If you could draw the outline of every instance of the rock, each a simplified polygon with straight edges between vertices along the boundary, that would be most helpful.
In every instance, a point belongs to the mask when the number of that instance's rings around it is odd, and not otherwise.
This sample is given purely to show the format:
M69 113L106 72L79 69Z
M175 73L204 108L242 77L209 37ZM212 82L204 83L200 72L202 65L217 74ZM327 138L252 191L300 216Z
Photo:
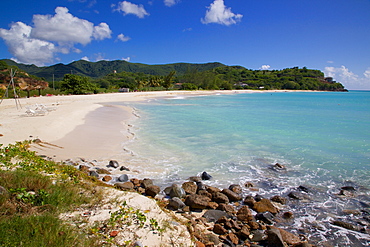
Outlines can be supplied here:
M244 186L248 188L255 187L253 183L249 182L247 182L247 184L246 182Z
M308 187L300 185L297 189L304 192L308 193L312 190L308 188Z
M292 212L288 211L289 212L284 212L282 216L284 217L282 218L289 219L290 219L294 217L294 214Z
M100 174L111 174L108 170L104 169L100 169L102 168L98 169L97 168L97 173Z
M237 215L237 219L243 222L245 222L247 223L254 220L252 213L250 210L248 206L243 206L238 210Z
M176 210L184 208L186 206L184 202L179 198L177 197L173 197L175 198L171 198L169 201L168 207L172 208L172 209Z
M191 194L191 195L186 196L185 200L185 204L189 206L190 208L195 209L203 209L207 208L208 204L211 200L211 199L205 196L203 196L195 194Z
M199 177L197 176L193 176L189 178L190 181L195 182L201 182L202 179Z
M229 201L228 197L224 194L220 192L215 192L217 193L213 193L212 196L213 201L217 202L218 203L229 203Z
M351 209L347 210L346 209L342 210L342 213L348 215L361 215L361 212L358 210L349 210Z
M286 167L284 165L277 163L276 164L271 166L270 168L273 170L278 171L286 170Z
M204 190L208 189L206 187L206 185L205 185L200 181L198 182L196 182L197 187L197 191Z
M109 233L110 237L116 237L118 235L119 231L113 230L115 231L112 231Z
M300 192L295 191L291 191L288 195L288 197L293 198L291 199L301 200L305 199L305 196Z
M123 174L121 175L116 179L120 182L127 182L129 179L127 174Z
M303 242L301 242L299 243L294 245L294 247L311 247L313 246L306 241Z
M254 204L253 209L254 210L259 213L262 213L267 211L273 214L277 214L279 211L271 202L270 200L266 199L262 199Z
M259 242L264 240L268 237L267 236L263 230L254 230L250 233L251 237L251 241L255 242Z
M242 200L242 197L238 194L234 192L229 189L223 189L222 192L224 194L227 196L230 202L234 202Z
M356 231L360 231L361 229L357 226L353 225L353 224L341 221L340 221L336 220L338 221L333 221L332 224L346 229Z
M102 181L107 182L111 181L112 179L112 177L107 175L108 176L104 176L102 179Z
M277 196L273 196L270 200L274 202L281 203L279 204L285 205L287 200L286 199L286 198L276 195Z
M270 247L285 247L285 245L279 230L276 228L272 228L266 231L267 235L267 246Z
M141 184L139 179L135 178L131 178L133 179L130 179L130 183L131 181L135 187L141 186L139 185Z
M220 210L224 211L228 213L233 214L236 212L234 207L232 205L223 203L220 203L217 209Z
M215 210L211 209L213 210L207 210L203 215L204 218L209 222L214 222L218 221L221 217L225 217L228 218L229 216L226 212L219 210Z
M256 202L254 198L255 197L250 196L248 196L244 199L243 204L247 205L251 208L253 208L253 207Z
M150 196L155 197L160 191L160 187L155 185L149 185L149 186L145 188L145 194L149 195Z
M218 207L218 203L211 201L208 203L208 208L213 209L217 209Z
M169 195L172 199L174 197L182 198L186 196L186 192L185 191L181 186L177 184L173 184L171 187L169 194Z
M206 196L212 199L212 194L208 192L205 190L199 190L197 194L201 195Z
M229 186L229 190L230 190L235 193L237 194L241 194L242 193L242 189L240 185L236 184L233 184Z
M215 192L220 192L222 191L218 188L210 186L207 186L206 190L208 190L206 191L212 194L217 193Z
M267 224L272 225L274 223L273 218L274 220L274 215L268 211L263 213L259 213L254 217L258 220L260 220L266 223Z
M203 243L199 241L195 241L195 247L206 247L204 243L203 245Z
M115 183L115 185L114 186L119 189L124 190L133 190L134 188L134 184L131 182L125 182L121 183Z
M239 238L233 233L231 232L227 234L226 238L230 240L233 244L237 245L239 242Z
M89 167L85 165L80 165L79 168L80 171L85 172L89 172L90 167Z
M244 224L239 232L239 236L243 239L248 239L251 233L250 232L249 228L245 225Z
M215 224L213 228L213 232L219 235L223 235L228 233L228 231L220 224Z
M133 247L143 247L143 244L139 241L135 241L132 246Z
M121 166L120 169L120 171L130 171L130 169L124 166Z
M260 200L264 199L264 197L258 194L254 197L254 198L256 202L260 201Z
M208 174L208 173L204 171L201 176L202 180L208 180L212 179L212 176Z
M182 187L186 193L187 194L196 194L198 188L196 184L193 182L186 182L182 184Z
M99 174L95 171L90 171L89 174L89 176L99 178Z
M141 181L141 186L146 189L147 187L148 189L148 187L153 185L153 181L151 179L145 178Z
M356 190L353 186L345 186L340 188L342 189L341 190L353 191L357 191Z
M208 233L210 234L205 234L204 233L203 238L206 242L206 246L209 247L216 245L218 245L220 242L218 236L212 233Z
M279 228L276 228L279 230L283 240L285 242L289 245L294 245L300 243L301 243L300 237L283 229ZM270 228L272 227L271 225Z
M115 160L110 160L108 166L106 167L118 168L119 167L119 163Z

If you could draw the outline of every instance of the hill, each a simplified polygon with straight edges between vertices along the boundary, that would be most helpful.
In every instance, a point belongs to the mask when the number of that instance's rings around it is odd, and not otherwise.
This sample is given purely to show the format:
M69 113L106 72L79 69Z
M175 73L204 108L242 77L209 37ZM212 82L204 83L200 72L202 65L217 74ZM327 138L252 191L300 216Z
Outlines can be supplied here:
M35 65L28 65L14 62L13 60L5 59L0 61L5 61L10 66L16 66L20 69L30 74L43 78L47 81L52 81L54 76L54 80L57 81L62 80L65 74L75 74L94 78L100 78L116 71L117 73L124 72L141 73L160 76L164 76L168 74L172 71L176 71L177 75L182 75L191 70L195 70L200 72L223 66L226 66L218 62L212 63L199 64L185 63L179 63L159 65L150 65L138 63L132 63L120 60L110 61L91 62L83 60L76 61L66 65L61 63L50 66L43 67L39 67Z

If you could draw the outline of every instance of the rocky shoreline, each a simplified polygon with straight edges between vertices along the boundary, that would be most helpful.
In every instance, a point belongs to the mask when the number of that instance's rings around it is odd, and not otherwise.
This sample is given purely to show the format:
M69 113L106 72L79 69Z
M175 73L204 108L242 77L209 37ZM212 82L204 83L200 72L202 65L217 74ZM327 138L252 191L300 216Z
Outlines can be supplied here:
M310 200L310 188L300 186L285 196L274 196L270 198L265 198L257 194L255 196L243 194L243 187L238 184L232 184L227 188L222 189L207 185L203 182L213 177L205 171L199 176L190 177L188 181L181 184L173 184L163 189L156 185L149 178L141 179L135 178L130 173L130 179L127 173L131 172L129 168L122 166L115 160L111 160L105 168L96 167L93 163L82 160L75 162L69 160L64 163L74 166L78 169L122 191L136 192L142 195L160 200L165 208L179 214L188 220L188 229L197 246L277 246L331 246L327 244L320 245L310 240L304 229L295 229L288 231L275 225L279 226L293 222L296 218L292 211L286 210L285 205L295 203L299 201ZM340 220L334 220L330 222L333 226L367 235L370 233L370 210L351 210L348 214L363 215L362 221L354 224ZM338 196L350 196L355 192L355 188L348 186L342 187ZM244 187L253 192L254 187L252 183L246 183ZM286 168L278 163L270 167L278 170ZM120 174L110 174L114 171L120 171Z

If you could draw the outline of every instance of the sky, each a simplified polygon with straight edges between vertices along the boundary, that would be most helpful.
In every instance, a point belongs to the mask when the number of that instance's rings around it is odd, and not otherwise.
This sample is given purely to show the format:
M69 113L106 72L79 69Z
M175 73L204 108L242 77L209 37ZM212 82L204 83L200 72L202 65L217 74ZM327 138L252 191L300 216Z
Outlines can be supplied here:
M129 0L125 1L113 0L1 0L0 5L2 12L0 20L0 59L9 58L21 63L47 66L59 63L67 64L81 59L93 62L104 60L124 60L135 63L154 64L163 64L183 62L194 63L218 62L228 65L239 65L249 69L264 69L268 70L301 67L320 70L342 84L348 89L370 90L370 0Z

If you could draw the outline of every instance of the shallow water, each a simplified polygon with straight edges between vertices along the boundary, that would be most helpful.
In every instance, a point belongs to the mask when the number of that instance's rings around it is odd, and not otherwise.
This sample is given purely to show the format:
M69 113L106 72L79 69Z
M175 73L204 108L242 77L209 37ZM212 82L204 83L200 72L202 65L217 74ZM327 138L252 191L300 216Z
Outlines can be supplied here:
M136 103L131 105L141 117L133 122L136 139L125 146L135 154L129 162L142 172L140 176L154 178L157 184L164 186L185 181L189 177L206 171L214 177L208 184L224 187L234 183L243 185L247 182L253 182L259 190L251 191L245 187L244 193L253 195L258 194L268 197L275 195L285 196L300 185L310 188L309 199L305 202L292 202L282 210L295 212L296 218L293 223L282 221L281 225L289 229L297 229L321 245L327 243L344 246L366 246L369 242L369 235L333 227L329 222L339 219L351 222L360 221L366 212L359 216L343 215L342 210L347 209L370 210L370 92L353 91L346 93L338 92L250 93L193 97L178 97L153 100L143 103ZM337 196L341 187L347 185L356 187L356 196L351 198ZM276 163L284 165L286 170L276 170L271 167Z

